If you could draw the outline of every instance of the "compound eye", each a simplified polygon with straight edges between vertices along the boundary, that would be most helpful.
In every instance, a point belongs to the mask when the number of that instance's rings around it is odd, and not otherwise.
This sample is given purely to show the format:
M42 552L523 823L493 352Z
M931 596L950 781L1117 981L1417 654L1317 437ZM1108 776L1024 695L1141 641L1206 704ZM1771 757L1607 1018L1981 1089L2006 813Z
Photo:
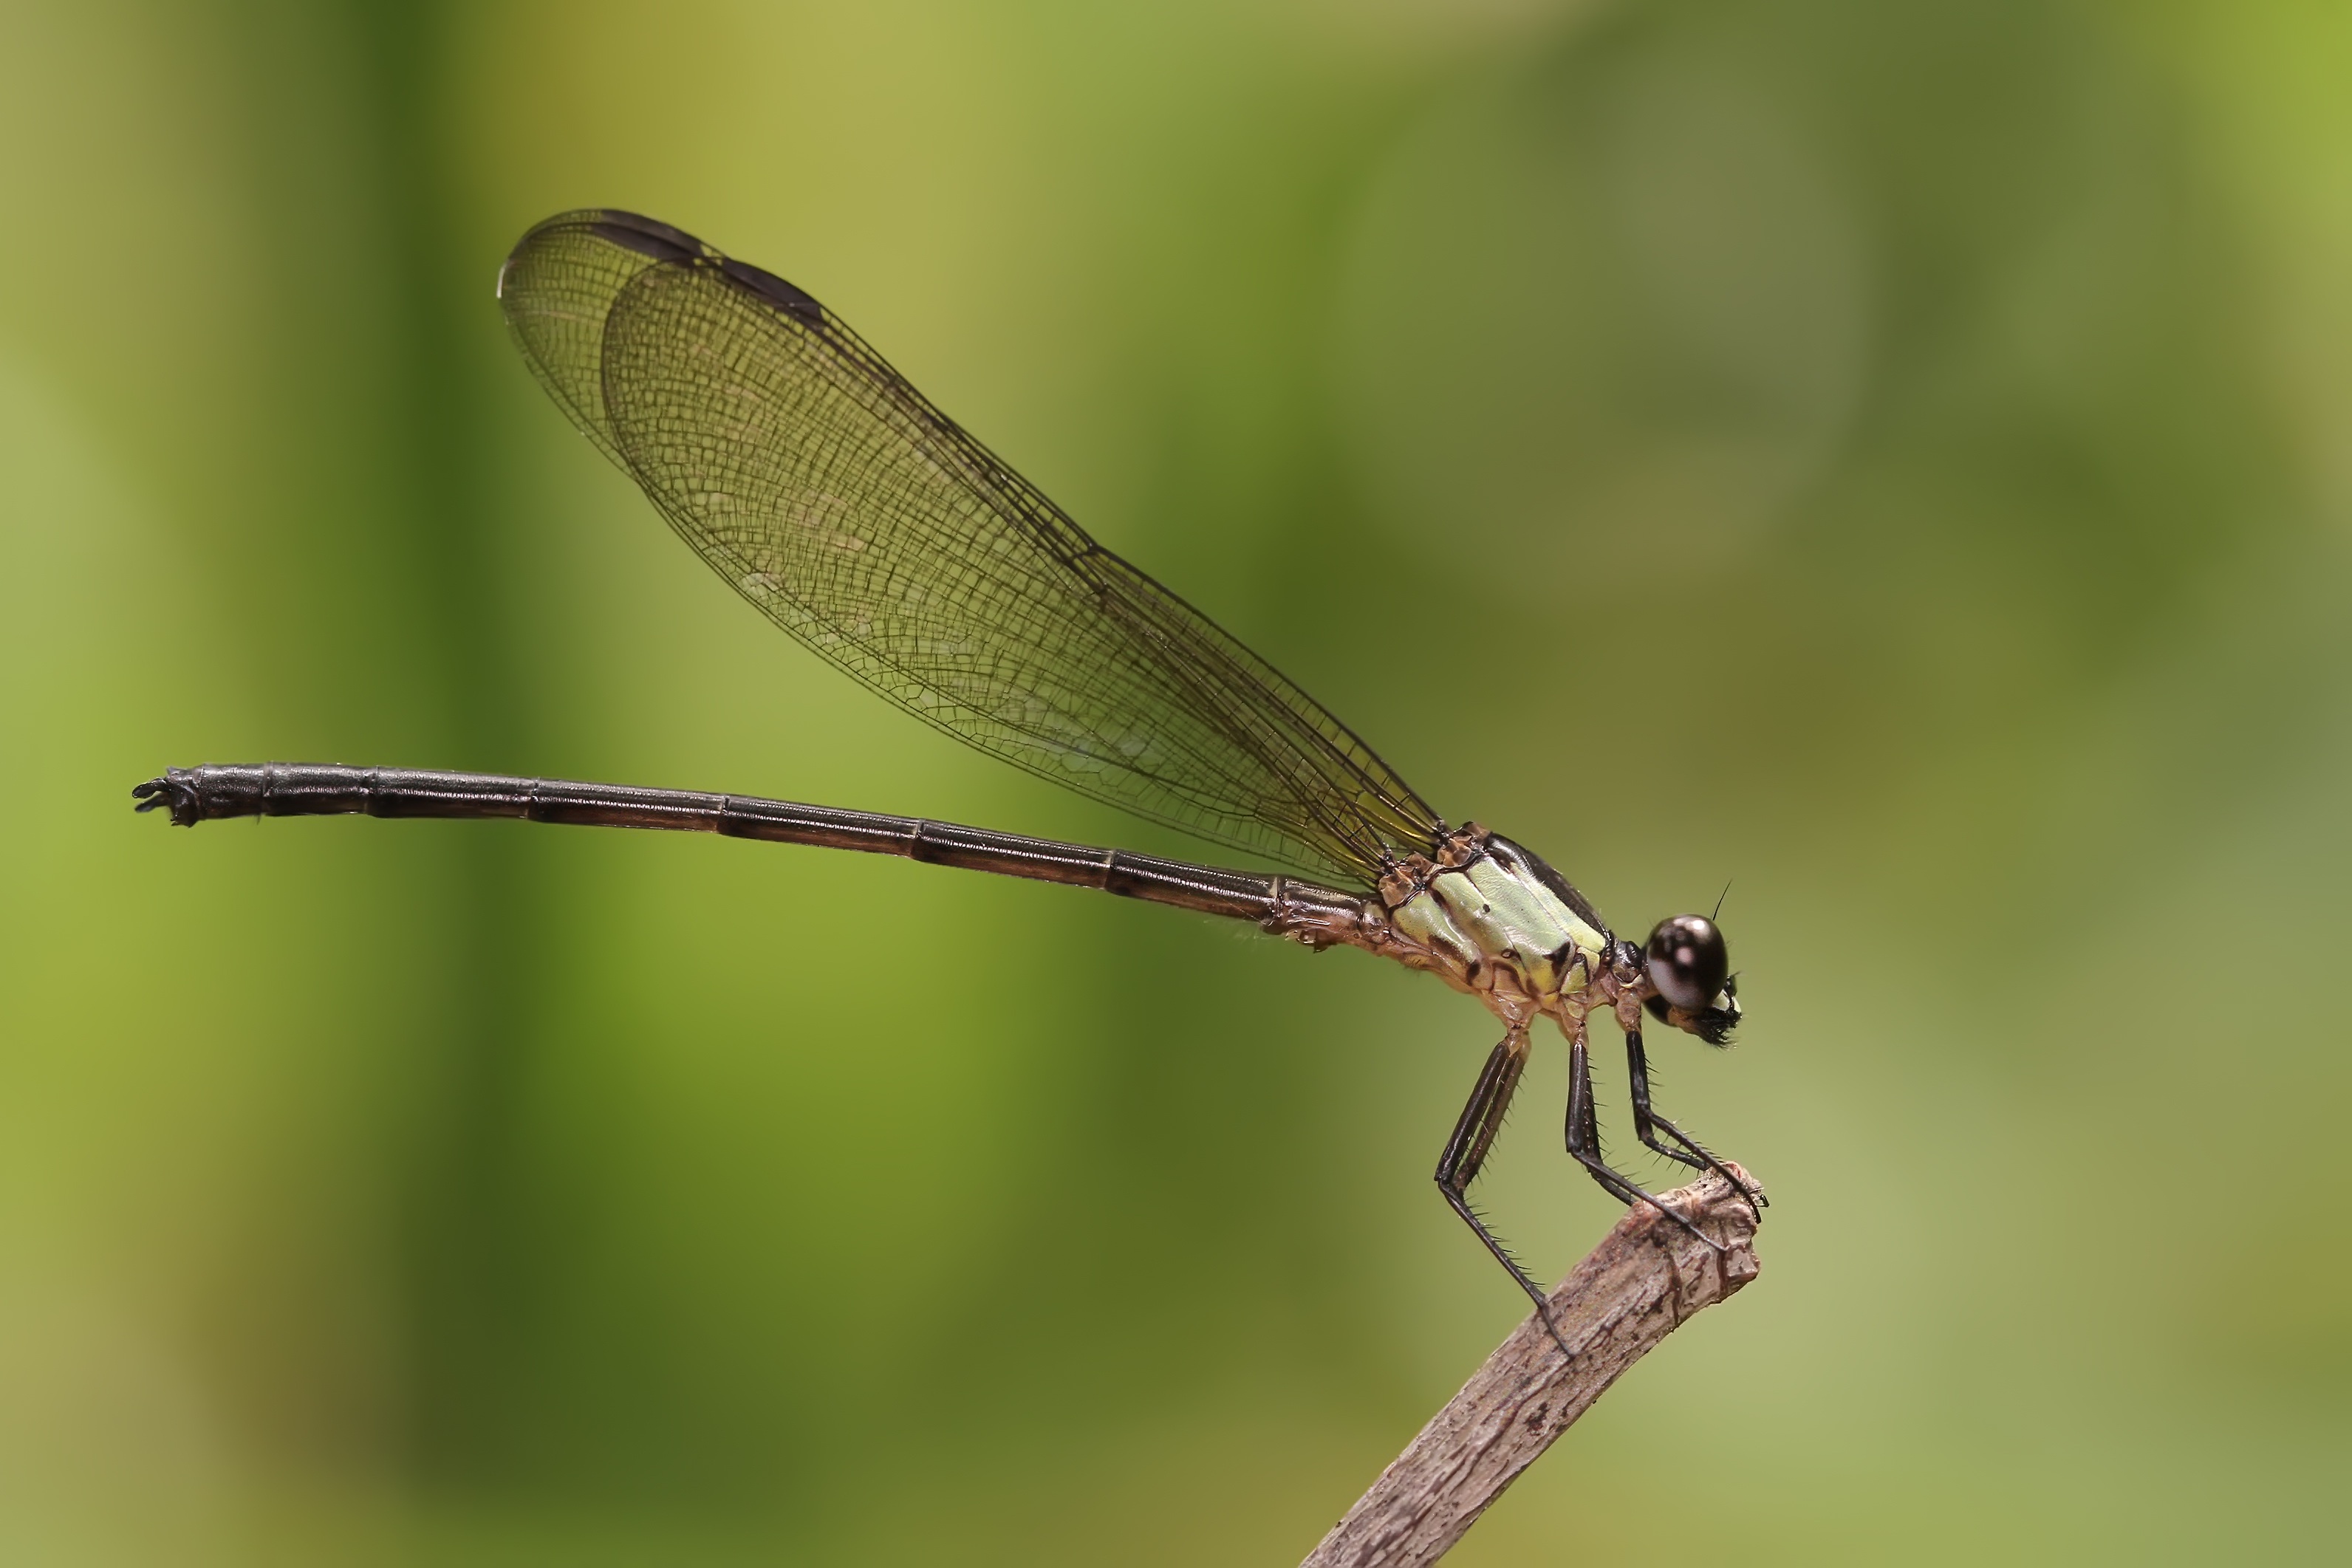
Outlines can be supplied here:
M1727 951L1720 931L1706 917L1687 914L1661 922L1650 936L1645 953L1645 967L1658 996L1672 1007L1696 1013L1711 1006L1723 988L1728 975Z

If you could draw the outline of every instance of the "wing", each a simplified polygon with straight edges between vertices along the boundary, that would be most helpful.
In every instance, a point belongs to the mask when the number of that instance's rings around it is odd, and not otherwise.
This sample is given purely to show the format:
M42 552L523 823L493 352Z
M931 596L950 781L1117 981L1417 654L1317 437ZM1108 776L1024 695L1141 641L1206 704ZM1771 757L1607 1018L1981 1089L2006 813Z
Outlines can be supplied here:
M902 708L972 746L1094 799L1341 885L1370 887L1391 854L1430 849L1444 824L1351 730L1207 617L1094 541L1043 495L938 410L832 314L795 287L662 224L614 210L552 217L527 233L501 270L499 298L517 341L541 382L582 429L636 480L677 533L737 591L803 643Z

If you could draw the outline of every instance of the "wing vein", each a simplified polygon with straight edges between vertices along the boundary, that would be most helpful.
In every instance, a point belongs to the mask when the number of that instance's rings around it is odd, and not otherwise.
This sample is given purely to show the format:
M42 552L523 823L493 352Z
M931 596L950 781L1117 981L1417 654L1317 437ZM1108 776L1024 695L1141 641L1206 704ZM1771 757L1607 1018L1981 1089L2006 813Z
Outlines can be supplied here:
M744 599L822 657L901 708L994 757L1146 818L1341 885L1368 886L1392 855L1430 846L1444 822L1355 733L1205 615L1092 538L1033 486L927 401L856 334L802 291L662 225L626 214L592 211L552 218L527 234L501 272L500 300L530 367L575 423L635 478L676 532Z

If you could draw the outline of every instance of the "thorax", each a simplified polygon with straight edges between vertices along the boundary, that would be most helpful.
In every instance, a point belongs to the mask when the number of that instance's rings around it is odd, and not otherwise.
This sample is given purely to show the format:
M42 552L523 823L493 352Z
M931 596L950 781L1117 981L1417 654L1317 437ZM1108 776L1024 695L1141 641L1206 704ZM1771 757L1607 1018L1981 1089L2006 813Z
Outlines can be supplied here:
M1549 867L1511 841L1470 824L1448 836L1434 857L1409 856L1381 881L1388 954L1413 967L1429 969L1481 1000L1514 1028L1547 1013L1579 1033L1585 1012L1597 1001L1611 936L1589 904Z

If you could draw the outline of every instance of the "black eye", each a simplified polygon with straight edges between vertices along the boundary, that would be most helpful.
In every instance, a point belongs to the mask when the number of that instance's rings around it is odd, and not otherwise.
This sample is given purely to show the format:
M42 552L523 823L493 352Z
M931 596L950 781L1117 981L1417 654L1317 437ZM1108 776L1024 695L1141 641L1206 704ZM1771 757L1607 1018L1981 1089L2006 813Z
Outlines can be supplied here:
M1646 971L1659 996L1670 1005L1695 1013L1709 1007L1722 990L1729 972L1726 945L1718 929L1706 917L1687 914L1661 922L1653 932L1646 947Z

